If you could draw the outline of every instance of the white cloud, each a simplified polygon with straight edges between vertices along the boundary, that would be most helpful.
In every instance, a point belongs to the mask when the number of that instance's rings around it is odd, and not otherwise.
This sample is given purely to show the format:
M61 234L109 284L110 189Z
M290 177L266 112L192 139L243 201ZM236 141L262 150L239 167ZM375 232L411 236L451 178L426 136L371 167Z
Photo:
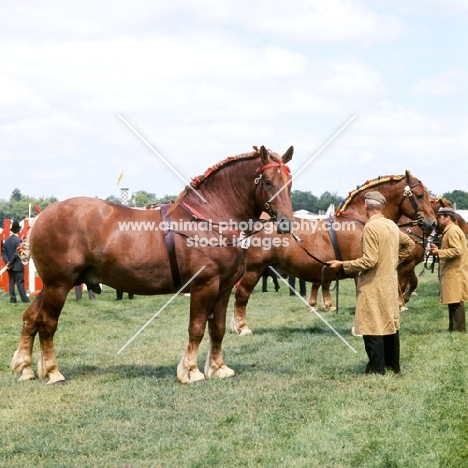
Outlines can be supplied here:
M83 2L64 5L56 1L33 2L28 0L5 5L0 18L0 61L3 67L0 82L0 115L1 160L21 159L23 167L41 167L41 172L29 169L22 174L20 190L31 195L55 194L60 198L81 194L105 196L118 192L115 179L123 166L131 190L143 189L160 195L179 192L183 185L117 117L120 112L188 179L228 155L249 151L252 145L264 145L281 153L292 144L297 148L291 167L298 168L355 113L357 120L298 179L295 187L320 192L347 190L352 183L385 173L416 167L438 182L432 159L446 150L455 162L466 146L466 113L446 107L445 116L434 105L454 90L465 91L466 76L455 65L433 68L441 49L437 40L444 31L435 30L433 35L417 36L427 31L409 24L405 9L389 4L388 13L382 13L382 2L335 0L252 1L222 2L213 0L141 2ZM420 53L405 54L412 44L400 40L409 30L430 52L430 64L410 62ZM8 179L0 188L0 198L8 197L18 180L2 172ZM431 78L432 69L443 69L447 72Z
M239 22L244 22L252 29L263 33L274 34L281 37L316 43L339 42L353 40L377 42L391 40L400 37L406 28L396 15L377 13L360 1L334 0L293 0L289 2L273 2L266 0L252 2L245 0L236 3L231 12L233 17ZM243 7L238 8L239 4Z
M418 95L425 96L453 96L462 95L466 89L466 83L468 79L468 74L456 69L451 69L438 74L433 77L420 79L412 88L412 92Z

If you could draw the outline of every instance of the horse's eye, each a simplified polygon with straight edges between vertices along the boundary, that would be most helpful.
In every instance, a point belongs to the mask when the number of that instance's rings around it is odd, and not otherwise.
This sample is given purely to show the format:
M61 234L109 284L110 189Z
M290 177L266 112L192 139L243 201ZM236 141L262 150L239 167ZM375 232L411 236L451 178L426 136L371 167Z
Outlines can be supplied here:
M424 194L418 194L416 195L417 199L422 200L424 198Z
M270 188L274 186L273 185L272 182L266 179L264 179L264 182L265 186Z

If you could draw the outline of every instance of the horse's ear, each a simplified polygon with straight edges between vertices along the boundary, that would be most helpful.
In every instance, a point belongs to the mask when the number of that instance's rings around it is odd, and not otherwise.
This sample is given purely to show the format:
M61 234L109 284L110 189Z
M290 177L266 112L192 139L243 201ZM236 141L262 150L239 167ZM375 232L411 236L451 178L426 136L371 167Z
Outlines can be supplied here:
M409 179L411 176L411 174L409 170L406 170L405 173L406 179Z
M282 160L284 164L286 164L291 160L292 160L294 150L293 146L291 146L282 157Z
M269 158L269 154L263 144L260 149L260 155L262 159L263 164L266 165L268 162Z

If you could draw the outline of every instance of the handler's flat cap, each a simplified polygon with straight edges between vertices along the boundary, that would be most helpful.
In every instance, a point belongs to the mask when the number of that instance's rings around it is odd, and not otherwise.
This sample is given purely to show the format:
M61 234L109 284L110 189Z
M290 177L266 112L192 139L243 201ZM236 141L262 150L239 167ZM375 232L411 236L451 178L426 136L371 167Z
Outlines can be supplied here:
M372 191L365 194L365 202L371 202L368 204L376 204L385 205L386 203L386 199L380 192L376 191Z
M451 207L442 207L438 210L437 215L449 215L454 218L456 217L456 211Z

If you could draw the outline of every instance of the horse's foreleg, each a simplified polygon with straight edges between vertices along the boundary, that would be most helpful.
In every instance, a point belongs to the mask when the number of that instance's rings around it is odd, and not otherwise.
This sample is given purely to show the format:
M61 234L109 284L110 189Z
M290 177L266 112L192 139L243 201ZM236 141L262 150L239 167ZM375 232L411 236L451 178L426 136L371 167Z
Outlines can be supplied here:
M235 290L235 299L233 316L231 322L231 331L243 336L252 335L252 331L248 327L246 316L247 305L252 291L257 283L261 273L261 269L260 272L254 271L246 271Z
M226 378L234 376L235 374L234 370L227 367L223 360L222 351L222 342L225 334L226 312L230 294L229 290L218 298L208 319L208 326L210 338L210 348L204 370L205 376L207 378L217 377L222 378Z
M39 294L26 310L23 315L23 326L21 331L19 344L17 349L14 354L10 365L12 372L15 376L19 376L18 380L31 380L36 378L31 366L32 362L32 355L34 340L37 332L36 321L42 299L42 291Z
M216 296L217 292L207 293L202 294L198 289L196 285L192 285L190 301L189 342L185 353L177 367L177 377L180 383L191 383L205 380L204 374L199 370L197 360L199 346L203 338L209 311L212 309Z

